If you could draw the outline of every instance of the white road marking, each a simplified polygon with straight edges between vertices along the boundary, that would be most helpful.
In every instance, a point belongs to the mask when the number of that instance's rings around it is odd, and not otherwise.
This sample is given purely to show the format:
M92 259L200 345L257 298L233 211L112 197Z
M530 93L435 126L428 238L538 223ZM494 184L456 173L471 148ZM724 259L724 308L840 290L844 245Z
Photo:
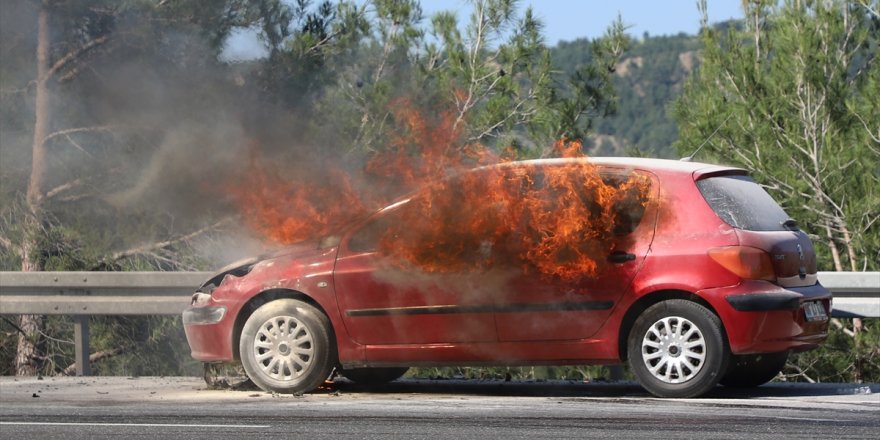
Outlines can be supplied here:
M188 427L211 428L267 428L272 427L269 425L231 425L209 424L160 424L138 423L83 423L61 422L18 422L0 421L0 425L25 425L48 426L86 426L135 427Z
M750 415L747 417L768 419L785 420L805 421L814 422L827 422L844 423L848 422L847 420L827 419L816 418L800 417L781 416L763 415Z

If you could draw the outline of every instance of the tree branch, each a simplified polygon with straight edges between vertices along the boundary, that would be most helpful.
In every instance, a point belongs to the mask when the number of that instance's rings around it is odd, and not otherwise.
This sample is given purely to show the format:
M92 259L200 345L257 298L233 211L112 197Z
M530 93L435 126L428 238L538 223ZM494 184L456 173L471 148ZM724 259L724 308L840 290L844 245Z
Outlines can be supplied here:
M2 247L6 249L11 250L15 247L14 246L11 240L2 235L0 235L0 247Z
M841 321L837 318L832 318L830 321L834 326L841 330L846 334L851 337L855 337L855 331L851 330L841 323Z
M138 255L149 255L154 256L156 255L154 251L167 248L180 243L186 242L200 235L218 228L231 220L231 217L227 217L209 226L205 227L186 235L171 239L159 242L147 244L126 250L117 252L113 254L108 258L104 258L99 261L99 265L108 264L127 258Z
M787 363L786 365L791 368L795 369L798 373L795 377L799 376L804 378L807 382L812 383L816 383L816 381L806 374L805 370L803 369L799 366L795 364L791 363Z
M39 81L44 82L51 78L62 69L71 62L75 60L89 51L106 43L110 38L106 35L94 39L67 54L59 59L49 68L44 77L38 79Z
M43 140L44 144L53 139L60 136L66 136L77 133L90 132L109 131L116 127L112 125L105 125L103 126L79 127L62 130L54 132L46 136Z
M90 354L89 357L88 362L91 363L120 354L124 351L123 348L114 348L116 349L100 351ZM61 374L65 376L70 376L75 374L77 365L75 363L71 364L63 370L62 370Z
M52 198L60 193L83 185L83 179L79 178L58 186L54 188L47 192L45 197L48 199Z

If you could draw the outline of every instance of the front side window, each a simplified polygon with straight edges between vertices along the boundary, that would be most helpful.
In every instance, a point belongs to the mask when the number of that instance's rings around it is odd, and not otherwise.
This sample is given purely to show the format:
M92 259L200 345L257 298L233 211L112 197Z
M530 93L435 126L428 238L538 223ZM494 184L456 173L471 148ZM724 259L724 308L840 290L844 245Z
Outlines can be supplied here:
M429 186L405 202L380 214L351 235L347 247L351 253L376 252L404 266L413 266L427 272L450 272L482 271L495 267L517 267L551 277L563 272L587 276L607 257L603 250L630 238L643 221L652 189L652 179L643 173L619 170L603 170L589 164L575 163L491 167L464 173Z
M352 252L357 253L363 253L374 252L379 249L380 242L394 222L398 221L400 210L400 206L390 211L383 213L376 217L370 220L358 230L354 232L348 242L347 248Z

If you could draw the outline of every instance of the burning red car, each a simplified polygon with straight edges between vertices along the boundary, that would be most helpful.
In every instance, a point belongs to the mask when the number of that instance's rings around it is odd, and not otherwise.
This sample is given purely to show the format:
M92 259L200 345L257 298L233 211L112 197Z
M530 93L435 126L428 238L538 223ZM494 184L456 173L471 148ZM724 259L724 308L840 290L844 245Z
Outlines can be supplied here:
M815 253L808 237L744 170L706 164L652 159L590 158L513 162L485 167L447 177L320 240L294 245L275 255L243 262L221 270L199 288L182 318L194 359L209 362L241 361L249 377L261 388L276 392L305 392L317 388L336 367L343 376L359 382L383 382L399 378L410 366L612 364L628 361L641 384L654 395L666 397L698 397L720 383L729 386L757 386L770 380L781 370L790 352L815 348L825 340L832 294L817 282Z

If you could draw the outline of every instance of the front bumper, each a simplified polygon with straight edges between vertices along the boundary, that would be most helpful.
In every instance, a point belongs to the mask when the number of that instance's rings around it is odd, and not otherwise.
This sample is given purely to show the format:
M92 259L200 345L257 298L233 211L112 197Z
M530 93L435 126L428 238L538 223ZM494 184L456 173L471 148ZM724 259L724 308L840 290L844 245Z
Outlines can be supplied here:
M228 306L211 303L188 307L183 313L184 331L194 359L205 362L227 362L235 360L231 345L234 323L234 313L230 313Z
M221 321L225 316L227 308L223 306L217 307L190 307L183 312L182 317L184 325L198 325L215 324Z
M731 352L737 354L777 352L789 350L800 351L815 348L827 338L829 318L818 321L808 321L805 315L804 304L808 302L817 301L821 303L828 317L830 316L832 296L831 292L818 283L811 286L791 288L784 288L765 281L746 281L739 285L701 291L700 296L708 300L718 313L728 336Z

